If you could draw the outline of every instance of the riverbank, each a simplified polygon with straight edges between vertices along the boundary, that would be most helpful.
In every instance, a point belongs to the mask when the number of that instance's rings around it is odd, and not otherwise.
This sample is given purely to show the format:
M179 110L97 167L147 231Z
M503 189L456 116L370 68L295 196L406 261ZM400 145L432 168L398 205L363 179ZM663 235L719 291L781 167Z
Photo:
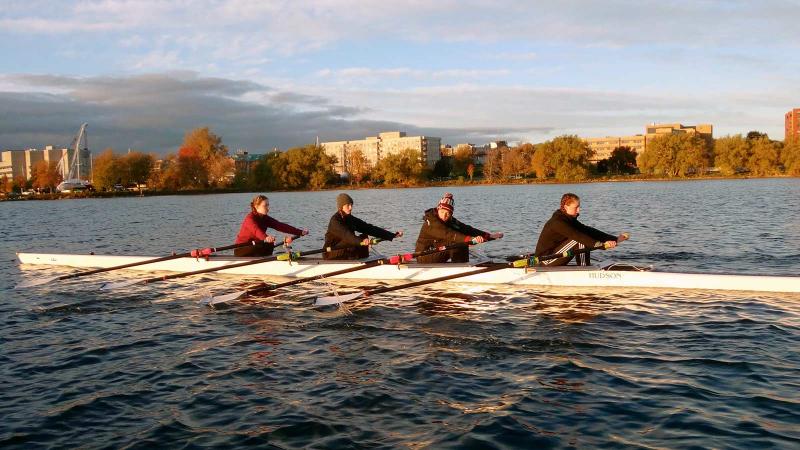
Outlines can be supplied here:
M636 174L593 178L577 181L564 181L552 179L525 178L490 181L483 179L468 181L456 179L435 181L427 181L423 183L401 183L389 184L381 183L339 184L316 190L307 189L289 190L263 190L248 188L231 188L171 190L153 190L113 192L96 192L49 193L24 195L7 193L0 195L0 201L53 200L97 198L142 197L180 195L202 195L226 193L265 192L307 192L331 190L391 189L439 187L461 187L494 185L557 184L580 184L614 182L646 182L720 180L735 180L781 178L798 178L786 175L759 177L743 175L710 175L678 178L674 177L659 177Z

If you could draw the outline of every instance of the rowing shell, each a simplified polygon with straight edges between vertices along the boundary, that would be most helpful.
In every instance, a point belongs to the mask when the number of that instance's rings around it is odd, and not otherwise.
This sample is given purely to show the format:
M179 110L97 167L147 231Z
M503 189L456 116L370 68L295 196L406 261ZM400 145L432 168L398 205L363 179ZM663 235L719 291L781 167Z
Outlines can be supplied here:
M625 264L602 267L538 267L534 269L509 268L457 279L457 282L530 286L599 287L626 287L649 288L692 289L774 292L800 292L800 277L735 274L686 273L662 272L638 268ZM410 264L401 266L381 265L338 277L363 280L388 281L393 280L416 281L468 272L476 269L475 265L465 264ZM285 261L274 261L231 269L220 269L219 274L288 277L309 277L360 265L359 261L338 261L304 260L290 263ZM25 269L31 266L66 266L78 268L102 268L152 259L152 256L133 256L18 253L18 258ZM182 272L211 268L218 268L255 258L227 257L210 257L206 259L184 258L133 267L127 270Z

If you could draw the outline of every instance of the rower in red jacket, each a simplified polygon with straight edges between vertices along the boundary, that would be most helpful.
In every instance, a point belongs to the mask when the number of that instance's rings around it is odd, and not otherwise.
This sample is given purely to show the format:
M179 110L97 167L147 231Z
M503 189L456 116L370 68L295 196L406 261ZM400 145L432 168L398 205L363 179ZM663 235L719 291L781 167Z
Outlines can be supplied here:
M281 222L267 215L269 211L269 201L267 197L263 195L257 195L250 203L251 212L245 218L241 226L235 242L237 244L252 241L257 241L256 245L237 248L233 251L236 256L268 256L272 254L275 246L275 237L265 232L269 228L291 235L301 236L309 234L307 229L299 229L287 224ZM284 240L288 245L292 242L291 236L287 236Z
M435 248L475 240L478 244L490 239L498 239L503 237L503 233L490 233L474 228L459 221L452 216L454 209L454 200L452 194L446 193L436 208L429 209L424 213L423 222L416 245L415 252L427 251ZM416 258L420 263L469 262L468 246L461 247Z
M337 196L337 212L330 218L328 229L325 235L325 247L338 248L339 249L324 253L322 258L330 260L349 260L369 257L369 236L391 241L395 238L403 235L402 231L393 232L370 224L352 215L353 199L348 194L342 193Z
M561 199L560 209L555 211L552 216L545 224L540 234L535 251L536 256L546 255L566 252L572 250L590 249L596 247L598 243L602 243L605 248L613 248L619 243L627 239L627 234L623 233L616 237L612 235L583 224L577 220L580 213L580 200L577 195L570 193L565 193ZM569 256L556 259L543 261L542 265L558 266L567 265L573 257ZM590 256L589 251L575 255L577 265L586 266L590 265Z

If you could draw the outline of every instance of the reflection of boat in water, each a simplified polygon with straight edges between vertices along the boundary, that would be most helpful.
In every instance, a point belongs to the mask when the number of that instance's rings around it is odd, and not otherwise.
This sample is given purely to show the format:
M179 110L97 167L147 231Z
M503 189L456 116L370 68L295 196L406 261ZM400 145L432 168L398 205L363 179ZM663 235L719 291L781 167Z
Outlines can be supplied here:
M68 154L59 162L59 167L62 172L64 180L56 188L58 192L66 193L71 192L89 190L94 190L91 184L88 180L82 179L81 163L83 159L88 159L91 172L91 154L88 148L86 130L88 124L84 123L81 127L71 146L73 149L72 159L66 165Z

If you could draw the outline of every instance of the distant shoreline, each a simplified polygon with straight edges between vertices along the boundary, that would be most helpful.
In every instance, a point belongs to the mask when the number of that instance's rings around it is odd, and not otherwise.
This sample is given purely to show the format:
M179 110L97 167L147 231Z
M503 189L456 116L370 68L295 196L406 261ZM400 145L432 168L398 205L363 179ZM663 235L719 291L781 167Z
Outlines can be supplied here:
M442 187L470 187L500 185L526 185L545 184L549 185L566 184L585 184L611 182L676 182L718 180L731 180L800 178L786 175L758 177L750 176L727 176L669 177L652 177L636 175L601 178L593 178L585 180L575 181L544 180L534 179L509 180L502 182L486 182L478 180L472 182L453 180L438 182L428 182L420 184L367 184L353 185L345 184L328 187L323 189L276 190L230 189L203 189L168 191L164 190L155 191L145 190L141 192L84 192L64 194L57 193L8 196L8 193L0 197L0 202L9 201L88 199L97 199L143 197L178 195L199 195L265 192L317 192L335 190L392 189Z

